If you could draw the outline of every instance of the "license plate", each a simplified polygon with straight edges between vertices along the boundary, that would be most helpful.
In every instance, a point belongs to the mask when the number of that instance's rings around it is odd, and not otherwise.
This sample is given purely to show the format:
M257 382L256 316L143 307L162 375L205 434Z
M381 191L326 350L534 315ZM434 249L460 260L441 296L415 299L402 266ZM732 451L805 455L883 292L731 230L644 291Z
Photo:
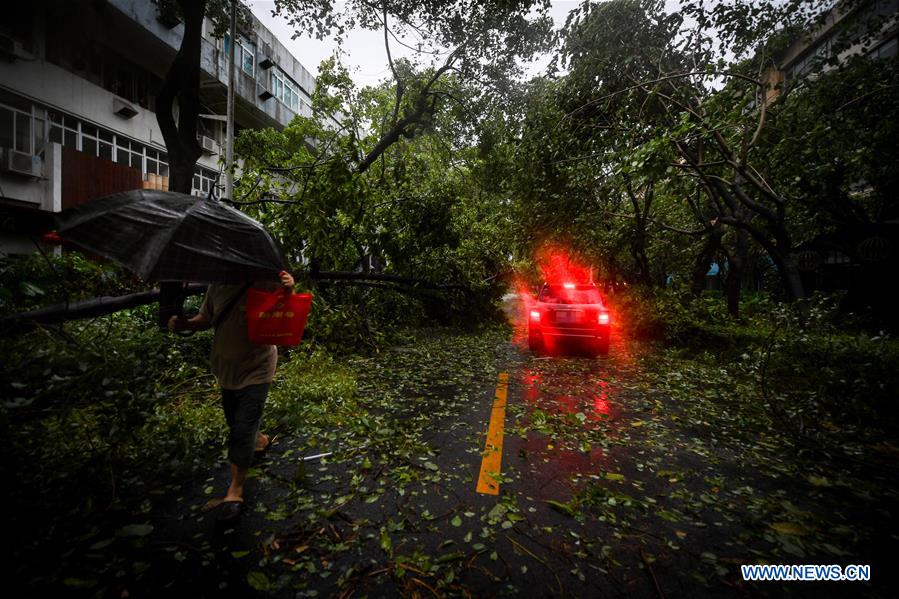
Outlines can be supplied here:
M555 315L556 317L556 322L563 323L573 323L579 321L580 311L556 311Z

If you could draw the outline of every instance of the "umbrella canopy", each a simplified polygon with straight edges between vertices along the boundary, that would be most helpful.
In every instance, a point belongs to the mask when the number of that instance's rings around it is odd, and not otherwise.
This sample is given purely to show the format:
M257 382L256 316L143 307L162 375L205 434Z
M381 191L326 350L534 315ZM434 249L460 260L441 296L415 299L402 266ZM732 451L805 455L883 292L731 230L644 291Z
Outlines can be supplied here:
M148 281L194 281L204 283L236 283L273 278L286 267L286 261L278 244L259 222L232 208L218 202L180 193L139 189L115 194L65 211L57 215L58 231L62 240L79 248L106 258L122 265Z

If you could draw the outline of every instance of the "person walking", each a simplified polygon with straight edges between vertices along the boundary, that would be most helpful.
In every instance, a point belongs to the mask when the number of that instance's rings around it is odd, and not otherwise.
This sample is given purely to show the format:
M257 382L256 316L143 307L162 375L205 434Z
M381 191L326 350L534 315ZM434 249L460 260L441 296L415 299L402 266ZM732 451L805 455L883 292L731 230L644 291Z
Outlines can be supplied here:
M243 511L245 481L255 453L267 449L271 439L259 431L263 409L277 365L277 348L273 345L252 344L248 339L245 307L247 290L250 286L211 284L198 314L188 319L183 316L172 316L168 322L168 330L175 331L215 329L210 360L211 368L221 389L223 408L229 431L228 442L228 458L230 463L231 481L224 498L213 500L207 504L208 510L221 505L218 519L224 521L236 520ZM295 279L283 270L280 274L280 284L292 293ZM258 283L254 285L271 289L274 283Z

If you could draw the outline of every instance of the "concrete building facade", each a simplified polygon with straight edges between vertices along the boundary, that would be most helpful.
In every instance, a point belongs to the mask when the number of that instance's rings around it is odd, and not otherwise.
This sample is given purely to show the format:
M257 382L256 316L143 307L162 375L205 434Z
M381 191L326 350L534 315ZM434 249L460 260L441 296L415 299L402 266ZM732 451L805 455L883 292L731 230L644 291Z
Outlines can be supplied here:
M180 45L184 24L167 18L151 0L36 0L8 3L0 30L0 254L34 252L34 239L49 214L118 191L137 188L167 189L169 172L164 141L155 116L155 95ZM251 30L238 32L235 49L235 128L284 128L296 114L312 116L310 97L315 79L255 17ZM207 18L203 28L200 95L203 115L197 136L204 151L195 169L192 193L205 196L218 178L225 131L229 36L217 40L212 34L212 23Z
M840 2L824 15L821 23L795 40L774 60L772 66L763 74L766 85L765 102L773 101L786 90L818 72L827 70L835 65L844 63L854 56L864 56L874 60L895 57L899 48L899 0L872 0L868 2Z

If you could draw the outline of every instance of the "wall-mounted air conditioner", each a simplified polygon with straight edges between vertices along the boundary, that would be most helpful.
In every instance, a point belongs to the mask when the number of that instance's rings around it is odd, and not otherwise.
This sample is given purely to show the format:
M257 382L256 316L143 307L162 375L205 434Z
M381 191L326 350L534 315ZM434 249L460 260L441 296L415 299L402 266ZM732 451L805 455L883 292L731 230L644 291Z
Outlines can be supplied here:
M198 140L204 153L209 154L214 154L218 153L218 145L214 139L206 136L199 136Z
M25 50L24 46L20 41L5 35L0 35L0 57L12 63L17 59L34 60L33 54Z
M258 97L263 101L267 100L273 96L272 92L264 85L257 82L256 87L256 92Z
M274 64L272 57L272 48L270 43L263 41L260 45L257 57L257 62L260 68L264 70L271 68Z
M0 159L0 171L17 175L35 178L40 178L42 174L42 159L38 156L8 148L0 148L0 152L2 152L2 159Z
M126 101L119 98L113 98L113 112L118 115L124 118L129 119L137 115L138 111L136 108Z

